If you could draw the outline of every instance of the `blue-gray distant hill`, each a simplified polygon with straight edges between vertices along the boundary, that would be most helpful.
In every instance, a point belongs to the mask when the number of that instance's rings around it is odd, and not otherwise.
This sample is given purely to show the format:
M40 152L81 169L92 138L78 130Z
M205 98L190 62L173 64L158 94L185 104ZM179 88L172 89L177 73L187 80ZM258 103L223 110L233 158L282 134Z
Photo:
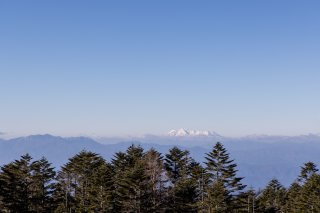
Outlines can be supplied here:
M89 150L100 154L108 161L112 158L113 154L118 151L125 151L132 143L139 144L146 149L153 147L164 154L174 145L190 150L192 156L199 162L203 162L205 153L209 151L218 139L225 145L232 158L238 163L239 175L245 177L244 182L250 186L257 188L262 187L270 180L275 177L279 179L283 184L287 186L297 177L301 165L308 161L312 161L320 166L320 137L317 135L308 135L292 137L276 136L254 136L241 138L205 137L170 137L148 136L140 138L125 139L115 138L110 139L105 138L98 141L85 137L74 137L66 138L49 135L32 135L34 136L23 137L6 140L0 139L0 165L2 165L19 158L23 154L28 153L35 159L45 156L57 169L68 161L68 159L82 150Z

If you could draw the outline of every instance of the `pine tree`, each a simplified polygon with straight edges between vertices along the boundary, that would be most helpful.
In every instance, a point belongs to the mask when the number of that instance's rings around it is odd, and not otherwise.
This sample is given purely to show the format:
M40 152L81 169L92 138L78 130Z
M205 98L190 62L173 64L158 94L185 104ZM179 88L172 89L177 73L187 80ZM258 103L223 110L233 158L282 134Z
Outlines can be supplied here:
M207 209L209 213L219 213L230 212L230 209L228 205L230 205L229 194L222 180L216 180L208 187L206 200L205 202Z
M52 212L54 207L53 204L53 200L52 196L54 188L54 183L55 173L54 169L49 162L44 158L39 159L41 160L36 161L31 164L32 177L31 190L30 194L32 194L32 211L37 212Z
M58 174L55 198L59 205L58 204L57 212L70 212L77 211L86 212L99 211L102 209L106 210L110 208L111 202L106 194L111 193L110 181L106 181L111 172L108 167L104 159L97 154L91 152L83 151L71 158Z
M300 174L298 178L298 181L301 183L299 184L304 184L312 175L318 172L318 170L316 166L313 162L308 162L304 164L305 165L301 167Z
M123 201L127 198L125 197L126 191L123 185L126 185L123 183L124 175L124 171L126 171L128 167L127 162L127 157L125 153L123 152L118 152L116 153L115 153L114 157L111 162L112 167L114 175L112 179L112 208L114 212L121 212L123 207Z
M217 142L212 151L206 154L206 170L209 177L209 181L207 189L206 206L214 212L229 212L240 207L235 205L238 203L235 201L237 197L242 191L246 186L241 183L242 177L236 177L236 168L237 166L234 162L234 160L231 160L227 151L220 142ZM215 210L212 210L211 205L212 199L215 199L211 196L216 196L215 204ZM218 201L221 201L220 207ZM226 205L229 209L225 209ZM219 192L221 194L216 194Z
M115 173L113 180L114 188L113 198L114 204L113 202L114 207L113 210L117 212L147 212L151 211L152 207L152 185L146 171L146 166L144 160L145 153L143 149L139 146L131 145L127 150L125 154L121 152L117 153L112 161L112 163Z
M273 179L268 183L267 187L263 190L261 195L258 198L258 203L260 211L273 213L271 212L284 212L285 208L286 194L286 190L277 179Z
M152 188L144 169L144 165L142 161L137 161L132 168L128 169L124 172L124 178L122 183L122 187L126 190L125 198L127 198L123 200L123 208L125 212L134 212L138 213L143 212L147 212L151 211L152 201L150 196L153 194L151 192Z
M1 167L0 180L0 196L2 197L2 201L5 209L9 211L14 213L25 212L30 212L31 204L31 186L32 182L31 171L31 163L32 157L28 154L21 156L20 160L17 160Z
M246 212L251 213L255 212L274 213L279 212L298 213L302 212L313 213L320 212L320 176L314 163L310 162L303 165L299 176L287 191L275 178L269 182L264 190L256 192L252 190L244 191L245 186L241 184L242 178L236 177L236 165L220 142L216 143L212 151L206 155L205 169L191 158L188 151L175 147L171 149L164 159L159 152L153 149L146 152L139 146L132 145L124 152L116 153L110 165L100 155L91 152L83 151L69 159L68 163L63 166L55 179L55 172L50 163L45 158L35 161L27 154L16 160L1 167L0 174L0 211L5 213L10 212L16 213L68 212L131 212L141 213L156 212L213 212L230 213L235 212L239 213Z
M191 160L190 156L189 151L185 150L184 151L180 149L177 147L172 147L174 148L170 149L168 154L166 154L165 163L165 168L167 172L168 177L172 183L173 185L180 179L187 176L190 171L190 166Z
M256 204L257 192L252 188L250 189L244 193L243 192L240 196L244 197L245 199L245 201L242 206L242 212L253 213L255 212L257 208L256 209Z
M129 146L126 152L126 166L130 167L133 166L139 161L143 158L144 154L144 149L139 145L137 146L133 144L130 146Z
M238 207L236 210L237 213L252 213L257 212L257 205L256 200L259 193L257 192L252 188L249 189L249 190L241 192L237 197L236 201L235 199L236 205Z
M298 213L301 211L298 208L300 200L301 187L297 182L293 182L287 191L286 200L286 208L285 212Z
M299 199L296 206L299 211L300 209L300 212L313 213L320 212L320 175L315 173L314 173L307 179L305 183L302 187L300 191L300 194Z
M205 193L207 186L209 182L209 177L204 168L197 162L192 162L191 165L191 177L193 181L193 183L197 186L196 190L197 196L195 205L194 205L198 211L198 212L202 212L204 207Z
M110 164L105 162L100 165L98 169L94 170L94 171L90 179L95 185L95 187L92 187L90 193L90 199L94 205L92 205L94 210L94 211L101 212L112 212L112 187L113 183L112 180L114 173Z
M168 154L166 154L165 163L166 173L169 179L171 186L169 187L168 202L169 211L174 212L193 212L197 209L195 204L197 201L199 193L198 192L198 182L192 176L192 169L194 165L194 161L189 155L189 151L185 150L182 150L177 147L172 147L174 148L170 149Z
M151 188L150 200L151 202L151 208L152 212L162 212L165 206L165 184L167 181L165 176L165 172L163 158L159 152L158 152L153 148L148 151L145 154L143 158L145 172L147 176L149 184Z

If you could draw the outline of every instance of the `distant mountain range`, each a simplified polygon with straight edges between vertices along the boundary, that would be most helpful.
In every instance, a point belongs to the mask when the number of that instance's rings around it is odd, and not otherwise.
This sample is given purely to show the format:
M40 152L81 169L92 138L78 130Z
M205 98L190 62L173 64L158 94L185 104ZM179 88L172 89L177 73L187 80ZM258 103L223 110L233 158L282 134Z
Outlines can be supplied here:
M181 136L169 134L164 136L160 136L148 135L143 137L131 138L103 138L93 139L86 137L73 137L67 138L49 135L34 135L25 137L21 137L8 140L0 139L0 165L2 165L19 158L23 154L28 153L37 160L44 155L55 167L59 167L67 162L68 159L82 150L89 150L97 153L103 156L106 160L110 161L116 151L125 151L132 143L139 144L146 149L153 147L164 154L174 145L190 150L191 154L197 161L202 163L204 160L205 153L209 152L217 140L221 141L227 149L231 156L238 165L239 175L245 177L244 182L250 186L257 188L262 187L271 179L275 177L279 179L283 184L287 186L296 178L303 163L310 161L320 165L320 135L305 135L292 137L284 136L251 136L239 138L231 138L223 137L217 134L208 134L201 132L186 130L188 134Z
M167 135L170 136L182 137L186 137L190 136L193 137L197 136L214 137L222 137L216 133L211 131L193 130L189 130L181 128L182 129L174 130L170 130Z

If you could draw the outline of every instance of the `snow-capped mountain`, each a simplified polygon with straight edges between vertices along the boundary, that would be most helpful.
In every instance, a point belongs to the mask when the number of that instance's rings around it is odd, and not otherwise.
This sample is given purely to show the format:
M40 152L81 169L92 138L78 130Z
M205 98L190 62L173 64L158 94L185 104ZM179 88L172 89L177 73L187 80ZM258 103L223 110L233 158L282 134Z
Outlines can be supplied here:
M171 130L166 134L169 136L185 137L188 136L206 136L217 137L221 137L217 133L209 131L194 130L190 130L181 128L177 130Z

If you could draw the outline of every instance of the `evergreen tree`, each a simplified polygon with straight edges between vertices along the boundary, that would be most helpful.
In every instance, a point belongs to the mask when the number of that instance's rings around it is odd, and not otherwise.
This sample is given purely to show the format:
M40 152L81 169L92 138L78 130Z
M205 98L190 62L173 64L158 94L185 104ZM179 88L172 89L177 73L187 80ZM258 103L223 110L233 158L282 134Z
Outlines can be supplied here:
M32 163L30 167L31 167L32 175L31 191L29 192L32 196L32 210L35 212L53 212L53 199L52 195L54 190L54 183L55 173L54 169L49 162L45 158L41 158L41 159Z
M206 154L206 170L209 177L209 181L207 189L206 206L213 212L229 212L233 209L239 208L240 207L235 205L239 202L236 202L237 195L239 195L246 186L241 183L242 177L236 177L236 168L237 166L234 162L234 160L231 160L227 151L220 142L217 142L212 151ZM212 199L215 199L212 195L216 196L215 204L215 210L212 210L211 205ZM220 206L218 201L221 201ZM231 208L226 210L226 207ZM221 194L216 194L219 192Z
M165 190L165 184L167 181L165 176L165 172L163 158L159 152L158 152L153 148L148 151L144 155L143 159L145 170L151 190L150 198L149 198L151 202L151 210L154 212L162 212L165 207L165 195L166 197Z
M113 195L114 205L114 211L119 212L148 212L152 211L152 184L147 174L146 170L146 166L144 160L144 150L139 146L132 145L127 149L126 153L116 153L115 157L112 161L113 169L114 167L115 175L113 180L114 186L114 191Z
M3 205L6 210L10 212L16 213L25 212L30 212L31 206L31 199L32 201L31 192L31 186L32 182L31 171L31 163L32 157L28 154L21 156L20 160L17 160L1 167L0 180L0 195L2 198Z
M194 161L189 155L189 151L185 150L182 150L177 147L172 147L174 148L170 149L168 154L166 154L165 163L166 173L169 179L170 185L168 195L168 203L169 211L174 212L193 212L197 209L195 204L198 198L198 182L192 176L192 172L194 165Z
M204 210L205 192L206 191L209 180L209 177L205 170L200 164L196 162L192 162L191 167L191 177L193 181L193 183L197 186L196 190L197 194L196 202L194 206L196 206L196 209L201 212Z
M300 195L296 205L297 209L301 212L312 213L320 212L320 175L315 173L314 173L307 179L305 183L302 187L300 191Z
M118 153L115 153L114 157L111 162L112 167L114 175L112 179L112 208L114 212L121 212L123 206L123 202L122 201L127 198L125 196L126 192L123 181L124 177L124 171L126 171L128 167L127 162L127 157L125 153L121 152L116 152Z
M298 213L301 211L298 208L300 200L301 187L297 182L293 182L287 191L286 199L286 203L285 212Z
M123 200L123 208L124 212L134 212L138 213L143 212L151 212L152 200L150 199L152 194L151 190L152 188L144 169L144 165L142 161L137 161L132 168L128 169L124 172L124 178L121 186L125 189L125 194L124 194L126 199Z
M256 212L256 200L257 194L255 190L251 188L251 189L239 196L241 196L245 198L245 201L242 206L242 212L252 213Z
M320 176L315 164L310 162L303 165L299 176L287 191L276 179L271 180L264 190L256 192L252 189L244 191L245 186L241 184L242 178L236 177L236 165L221 143L217 143L211 152L206 155L205 169L191 158L188 151L175 147L171 149L164 159L158 151L151 149L146 152L139 146L132 145L124 152L116 153L110 165L100 155L91 152L83 151L69 159L68 163L63 166L55 179L55 172L51 165L45 158L35 161L27 154L16 160L1 167L0 172L0 211L5 213L10 212L16 213L73 212L133 212L137 213L172 212L212 212L230 213L235 212L240 213L245 212L252 213L283 212L298 213L302 212L311 213L320 212Z
M261 195L258 198L258 202L260 211L273 213L280 212L284 212L285 208L286 194L286 190L280 183L277 179L273 179L268 183L267 187L263 190Z
M223 180L216 180L208 187L206 200L205 202L207 209L209 213L218 213L227 212L231 209L227 207L230 203L229 198L229 193L228 193L224 184L222 181Z
M318 172L318 170L316 166L313 162L308 162L304 164L305 165L301 167L300 174L298 178L298 181L302 184L303 184L314 174Z
M53 182L55 173L49 162L45 158L32 162L32 159L30 155L26 154L21 157L21 159L3 166L0 173L0 195L2 204L4 208L3 211L14 212L53 212L53 207L52 195L53 191Z
M237 199L235 200L237 208L236 211L238 213L252 213L257 212L257 205L256 201L258 194L253 188L250 188L249 190L241 192L237 197Z
M108 181L111 171L107 168L109 168L104 159L97 154L91 152L83 151L71 158L58 174L57 179L57 187L55 195L55 198L58 203L57 212L71 212L75 211L88 212L106 210L110 209L111 201L109 200L110 196L105 195L110 193L111 185L110 186L111 181Z
M133 144L130 146L129 146L126 152L126 165L127 167L131 167L133 166L143 158L144 154L144 149L139 145L137 146Z
M102 163L97 170L94 171L92 176L91 178L92 182L96 184L96 186L92 188L91 195L92 202L94 203L95 207L94 206L95 211L104 212L111 212L113 207L112 204L112 189L113 184L112 180L114 173L112 169L112 166L108 163Z
M191 158L190 157L189 151L185 150L182 150L175 146L171 149L170 149L168 154L166 154L165 163L165 168L167 172L167 175L169 179L173 185L179 180L182 178L187 176L190 171Z

